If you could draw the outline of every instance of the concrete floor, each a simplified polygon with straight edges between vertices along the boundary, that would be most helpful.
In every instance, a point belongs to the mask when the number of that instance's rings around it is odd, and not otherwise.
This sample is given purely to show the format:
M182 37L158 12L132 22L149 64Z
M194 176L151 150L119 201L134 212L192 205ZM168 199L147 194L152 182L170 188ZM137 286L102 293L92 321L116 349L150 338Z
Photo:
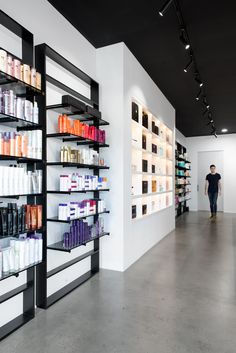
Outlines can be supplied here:
M163 240L128 270L124 274L108 271L103 271L92 279L46 311L41 311L34 320L0 343L0 353L142 353L236 353L236 216L229 214L220 215L217 223L210 223L207 212L192 212L177 221L177 229Z

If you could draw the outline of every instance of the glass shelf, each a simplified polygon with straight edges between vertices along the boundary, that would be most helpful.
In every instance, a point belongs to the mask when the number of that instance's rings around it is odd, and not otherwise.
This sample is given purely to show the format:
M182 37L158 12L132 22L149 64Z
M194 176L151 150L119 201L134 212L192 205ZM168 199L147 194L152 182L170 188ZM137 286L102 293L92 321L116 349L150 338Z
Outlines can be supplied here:
M181 170L189 170L189 171L192 169L184 167L176 165L175 168Z
M94 189L90 190L86 190L70 191L66 191L50 190L46 192L49 194L69 194L82 193L95 192L110 191L110 189Z
M23 157L12 156L6 155L0 155L0 160L14 160L18 162L19 163L38 163L42 162L42 159L38 159Z
M41 95L43 94L42 91L14 77L0 70L0 85L8 86L7 87L8 89L12 89L19 95L24 94L22 95L26 94L26 90L28 90L32 92L33 94L37 95Z
M3 125L14 128L18 128L21 130L27 129L28 130L34 130L43 128L41 126L41 125L22 119L6 114L2 113L0 113L0 124Z
M55 166L72 167L82 168L93 169L109 169L109 167L108 166L104 166L94 165L78 163L64 162L48 162L47 165L50 166Z
M91 124L98 123L99 127L100 126L110 125L108 124L110 123L104 120L100 117L100 112L96 112L98 116L93 115L94 109L88 106L83 110L79 110L78 112L78 108L70 104L56 104L54 105L50 105L46 107L47 110L51 110L56 112L60 114L65 114L69 116L70 118L74 119L78 119L82 122L86 122Z
M90 239L81 244L79 244L73 247L69 248L65 248L63 245L63 241L58 242L47 246L47 249L52 250L54 250L66 252L72 252L70 251L81 246L83 246L90 242L100 238L107 235L110 235L110 233L105 232L101 234L100 235Z
M26 194L10 195L0 195L0 198L10 198L19 199L19 197L26 197L30 196L35 197L44 195L41 193L32 193L30 194Z
M10 235L0 235L0 239L15 237L16 237L22 234L30 234L36 232L34 231L39 232L45 231L44 230L44 228L42 227L40 228L39 228L32 230L26 230L22 232L20 232Z
M18 277L20 273L36 266L42 263L42 261L35 263L30 265L30 266L24 268L18 271L9 273L7 274L2 274L2 278L1 276L0 281L4 280L10 277L14 276Z
M102 211L104 212L94 213L96 214L91 214L87 216L83 216L75 219L67 220L61 220L57 218L59 217L56 217L48 218L47 221L52 222L67 223L71 223L73 221L85 219L89 217L97 216L98 215L103 214L107 214L111 212L109 211Z
M66 133L53 133L51 134L47 134L47 138L55 138L62 139L64 143L65 142L77 142L78 145L83 145L81 144L88 145L102 147L109 147L109 145L107 144L98 142L91 139L80 136L74 134Z

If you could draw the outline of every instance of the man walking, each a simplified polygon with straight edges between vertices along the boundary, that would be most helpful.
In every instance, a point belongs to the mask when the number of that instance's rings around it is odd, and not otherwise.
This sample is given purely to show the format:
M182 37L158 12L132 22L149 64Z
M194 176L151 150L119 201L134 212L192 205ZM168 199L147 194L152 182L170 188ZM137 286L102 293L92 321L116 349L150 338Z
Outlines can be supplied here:
M211 219L215 220L217 212L217 204L218 194L220 197L221 193L221 181L220 183L221 175L218 173L216 173L216 166L211 164L210 169L210 173L206 176L205 189L205 195L209 194L208 195L210 203L211 215Z

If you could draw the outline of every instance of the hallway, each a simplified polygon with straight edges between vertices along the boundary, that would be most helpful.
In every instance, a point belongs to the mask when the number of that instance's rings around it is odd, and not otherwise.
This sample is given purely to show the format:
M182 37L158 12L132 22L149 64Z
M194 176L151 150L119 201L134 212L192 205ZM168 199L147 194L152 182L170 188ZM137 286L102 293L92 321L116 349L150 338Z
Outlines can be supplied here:
M220 214L216 223L211 223L206 212L191 212L177 220L177 228L128 270L124 274L105 270L46 311L40 311L34 320L0 343L0 353L6 353L194 353L235 353L236 335L236 214Z

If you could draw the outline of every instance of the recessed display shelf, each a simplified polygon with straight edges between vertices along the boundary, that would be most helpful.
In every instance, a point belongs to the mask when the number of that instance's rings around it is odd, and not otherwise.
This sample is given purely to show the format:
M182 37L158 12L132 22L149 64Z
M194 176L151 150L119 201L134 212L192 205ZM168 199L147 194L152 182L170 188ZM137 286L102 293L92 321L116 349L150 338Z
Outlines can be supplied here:
M44 195L41 193L33 193L31 194L27 194L11 195L0 195L0 198L8 198L19 199L21 197L26 197L30 196L35 197Z

